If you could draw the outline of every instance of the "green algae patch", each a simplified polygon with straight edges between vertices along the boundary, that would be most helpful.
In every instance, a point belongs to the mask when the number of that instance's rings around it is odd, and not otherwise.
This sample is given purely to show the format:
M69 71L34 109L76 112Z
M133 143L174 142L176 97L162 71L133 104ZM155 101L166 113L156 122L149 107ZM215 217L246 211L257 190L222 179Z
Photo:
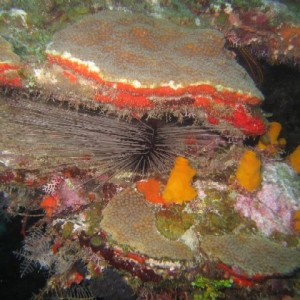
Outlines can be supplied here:
M66 238L70 237L72 233L74 228L74 224L72 222L68 222L64 224L62 228L62 235L65 239Z
M95 247L99 247L102 243L103 242L101 238L102 237L97 236L93 236L90 241L91 245Z
M101 228L100 229L101 215L101 211L102 207L101 204L99 204L97 203L87 210L86 213L87 230L84 232L89 236L91 236L99 232L100 232Z
M176 206L172 206L172 207L164 210L160 210L160 211L156 213L156 225L158 230L162 235L171 240L176 240L182 236L185 232L187 230L194 224L194 215L187 213L183 211L182 207Z
M229 191L222 191L215 189L209 189L205 190L206 196L200 201L203 201L201 206L202 213L198 215L197 220L196 231L202 234L215 234L228 233L232 232L236 229L242 224L247 223L245 227L250 228L255 227L252 221L250 225L250 223L239 215L234 209L233 206L235 194Z

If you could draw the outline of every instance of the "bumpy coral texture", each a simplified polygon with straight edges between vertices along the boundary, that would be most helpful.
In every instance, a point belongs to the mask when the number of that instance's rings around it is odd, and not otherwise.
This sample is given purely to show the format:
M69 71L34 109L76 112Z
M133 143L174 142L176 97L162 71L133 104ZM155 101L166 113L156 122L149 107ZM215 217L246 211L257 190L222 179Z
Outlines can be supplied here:
M180 260L192 259L193 255L191 250L186 245L179 241L173 241L169 240L158 233L155 223L155 213L151 204L145 201L143 195L135 191L131 188L128 188L112 198L106 207L103 212L103 218L101 222L101 226L106 232L110 234L113 239L117 244L126 245L138 252L147 256L160 259L165 258Z
M139 14L111 11L88 16L56 33L53 38L53 42L47 47L48 70L37 76L37 82L53 93L60 95L64 92L71 95L69 101L83 103L88 106L103 106L118 111L127 109L141 116L145 113L156 109L156 114L177 110L182 113L189 109L201 111L197 116L215 124L222 122L229 123L249 135L256 135L265 133L265 125L260 113L256 106L263 100L263 96L255 86L252 80L224 47L224 40L222 35L214 29L197 29L177 25L165 19L155 18Z
M253 191L254 191L260 186L261 182L261 162L254 151L248 150L243 155L240 161L238 168L236 172L236 177L240 185L248 191L252 192Z
M300 172L300 145L290 154L289 159L290 163L295 172L299 174Z
M300 252L296 249L290 249L276 243L272 242L268 239L259 236L235 235L224 235L222 236L205 236L201 244L201 248L211 256L219 259L224 263L230 266L236 266L243 272L251 276L261 274L261 275L288 274L300 266Z
M113 82L126 82L131 84L137 80L144 86L155 87L172 82L176 85L186 86L201 82L231 88L236 91L240 90L262 99L262 95L256 88L249 76L236 62L229 53L224 50L224 38L219 32L210 29L196 30L186 27L177 25L165 19L147 17L147 15L126 13L117 11L106 11L106 12L85 17L80 21L55 34L53 41L47 50L49 54L63 54L67 51L80 62L92 62L94 66L99 67L98 72L103 80Z
M191 167L188 160L182 157L177 157L175 161L174 167L172 170L165 189L163 193L163 197L167 203L174 203L181 204L187 201L194 199L197 195L196 189L192 187L191 182L192 184L192 179L196 174L196 170Z

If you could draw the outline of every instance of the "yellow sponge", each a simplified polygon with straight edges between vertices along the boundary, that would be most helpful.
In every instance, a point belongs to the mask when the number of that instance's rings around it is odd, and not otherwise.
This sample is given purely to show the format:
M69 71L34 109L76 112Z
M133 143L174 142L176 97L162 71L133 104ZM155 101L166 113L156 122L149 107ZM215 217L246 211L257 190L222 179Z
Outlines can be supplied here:
M240 163L236 172L236 177L240 185L246 189L248 191L253 191L257 189L260 185L262 180L260 169L261 167L261 162L254 151L248 150L243 155L240 161Z
M292 167L295 171L296 173L300 173L300 145L290 154L289 159L290 163Z
M284 147L286 144L286 140L283 138L278 138L282 129L282 125L278 122L270 122L268 132L259 139L257 146L260 150L266 150L271 154L275 154L278 150L280 147Z
M172 170L163 194L163 197L166 203L174 203L181 204L186 201L189 201L196 197L197 193L196 189L192 187L191 183L193 177L196 173L196 170L191 167L188 160L182 157L176 157L175 164Z

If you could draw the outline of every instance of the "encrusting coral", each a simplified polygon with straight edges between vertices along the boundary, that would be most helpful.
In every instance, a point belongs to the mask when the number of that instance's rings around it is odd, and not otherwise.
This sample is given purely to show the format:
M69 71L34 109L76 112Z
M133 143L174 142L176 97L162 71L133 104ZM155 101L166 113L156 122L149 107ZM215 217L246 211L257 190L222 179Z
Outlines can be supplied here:
M181 157L177 157L173 168L171 171L167 184L163 193L163 199L168 203L174 203L181 204L187 201L194 199L197 195L196 189L191 186L192 179L196 174L196 170L189 165L189 161L185 158Z
M238 168L236 172L236 177L238 181L239 184L248 191L252 192L256 190L260 185L262 180L261 175L261 162L254 151L250 150L247 150L243 155L240 161Z
M264 235L269 236L275 232L281 232L287 234L291 234L291 226L292 216L295 206L291 201L291 200L282 189L275 185L270 183L265 183L255 196L247 195L238 195L234 206L236 210L246 217L249 218L255 222L257 227Z
M182 236L194 223L194 218L192 214L187 213L182 210L182 206L173 206L168 209L161 210L156 213L156 225L159 232L167 238L172 240L176 240Z

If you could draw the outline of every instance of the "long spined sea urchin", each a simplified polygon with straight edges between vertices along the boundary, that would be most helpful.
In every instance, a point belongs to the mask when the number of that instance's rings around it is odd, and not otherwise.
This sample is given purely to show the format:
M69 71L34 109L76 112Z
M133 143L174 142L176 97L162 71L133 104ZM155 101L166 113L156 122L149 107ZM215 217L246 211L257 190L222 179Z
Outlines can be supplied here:
M135 119L127 121L84 110L75 110L50 102L45 102L15 96L8 98L3 95L0 99L0 117L1 147L0 158L3 164L9 167L18 168L35 169L49 171L74 165L83 168L95 167L101 171L114 174L123 171L130 171L136 174L145 174L151 172L164 172L173 162L174 157L178 155L185 155L189 150L189 155L193 155L198 150L206 150L221 143L223 139L220 135L200 126L192 125L185 126L174 123L166 123L158 121L144 121Z

